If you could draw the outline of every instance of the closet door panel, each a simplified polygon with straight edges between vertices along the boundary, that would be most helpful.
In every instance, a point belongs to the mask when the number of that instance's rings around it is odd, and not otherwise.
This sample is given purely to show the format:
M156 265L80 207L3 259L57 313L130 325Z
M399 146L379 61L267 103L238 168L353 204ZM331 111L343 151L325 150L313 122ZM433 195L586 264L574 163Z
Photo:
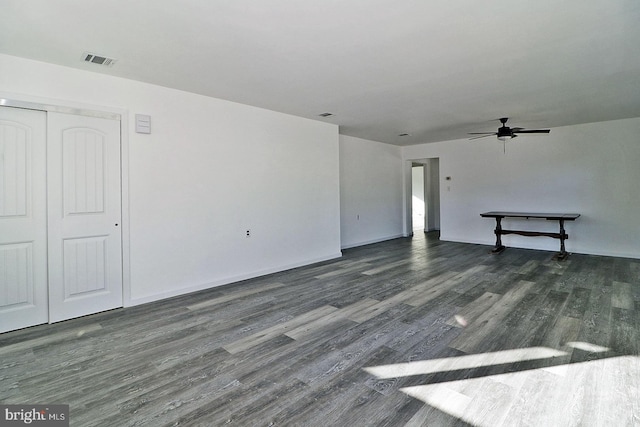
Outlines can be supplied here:
M49 259L50 320L54 322L116 308L122 306L121 212L120 163L120 121L55 113L49 113L48 120L48 187Z
M6 107L0 107L0 333L48 322L47 279L46 160L46 113L38 111Z

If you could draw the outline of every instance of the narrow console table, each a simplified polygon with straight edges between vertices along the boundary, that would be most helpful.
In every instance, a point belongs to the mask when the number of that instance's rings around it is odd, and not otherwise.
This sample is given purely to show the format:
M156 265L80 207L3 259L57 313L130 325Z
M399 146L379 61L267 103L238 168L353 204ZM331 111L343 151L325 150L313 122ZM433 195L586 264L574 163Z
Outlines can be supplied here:
M496 243L492 253L500 253L505 250L505 246L502 245L501 236L508 234L515 234L525 236L543 236L560 239L560 252L554 257L559 260L563 260L567 258L568 254L565 249L564 241L569 238L564 229L564 221L573 221L581 215L568 213L564 214L552 213L507 212L493 211L480 214L481 217L496 218L496 227L495 231L496 237ZM559 221L560 233L532 231L510 230L502 229L501 220L507 218L542 219Z

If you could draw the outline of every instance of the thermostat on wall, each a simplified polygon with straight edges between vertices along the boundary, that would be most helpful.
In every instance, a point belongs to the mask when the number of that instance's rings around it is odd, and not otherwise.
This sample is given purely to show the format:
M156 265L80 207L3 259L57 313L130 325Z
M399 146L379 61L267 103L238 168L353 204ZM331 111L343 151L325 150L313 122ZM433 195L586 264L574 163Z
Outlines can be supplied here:
M137 114L136 113L135 118L136 125L135 125L137 134L138 133L147 134L151 134L150 125L150 116L146 115Z

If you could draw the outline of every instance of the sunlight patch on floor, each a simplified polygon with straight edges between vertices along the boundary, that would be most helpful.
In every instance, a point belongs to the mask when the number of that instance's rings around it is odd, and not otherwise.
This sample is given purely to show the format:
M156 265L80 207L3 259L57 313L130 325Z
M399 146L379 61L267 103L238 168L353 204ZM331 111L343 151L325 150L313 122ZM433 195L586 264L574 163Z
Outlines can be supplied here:
M368 373L372 374L381 379L419 375L473 368L526 361L566 356L566 352L545 347L533 347L529 348L515 349L438 359L426 360L396 364L368 367L364 368Z
M486 427L519 425L562 426L573 425L592 426L637 425L640 421L640 356L622 356L564 365L566 372L563 376L555 375L545 368L432 384L401 388L401 391L441 411L477 427Z
M582 350L587 352L594 353L598 353L605 352L609 350L609 348L585 342L569 342L565 344L570 347Z

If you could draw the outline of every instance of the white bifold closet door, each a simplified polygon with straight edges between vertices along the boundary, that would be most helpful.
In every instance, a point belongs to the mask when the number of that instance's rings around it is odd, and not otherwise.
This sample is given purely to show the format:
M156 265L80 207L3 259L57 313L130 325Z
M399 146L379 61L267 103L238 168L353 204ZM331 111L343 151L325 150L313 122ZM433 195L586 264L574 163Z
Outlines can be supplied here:
M46 112L0 107L0 333L48 321L47 236L46 174Z
M58 113L48 113L47 125L48 241L49 298L49 321L54 322L107 310L122 306L121 208L120 135L120 121Z
M48 322L55 322L111 309L122 306L121 212L120 163L120 122L116 120L2 107L0 113L0 166L0 332Z

